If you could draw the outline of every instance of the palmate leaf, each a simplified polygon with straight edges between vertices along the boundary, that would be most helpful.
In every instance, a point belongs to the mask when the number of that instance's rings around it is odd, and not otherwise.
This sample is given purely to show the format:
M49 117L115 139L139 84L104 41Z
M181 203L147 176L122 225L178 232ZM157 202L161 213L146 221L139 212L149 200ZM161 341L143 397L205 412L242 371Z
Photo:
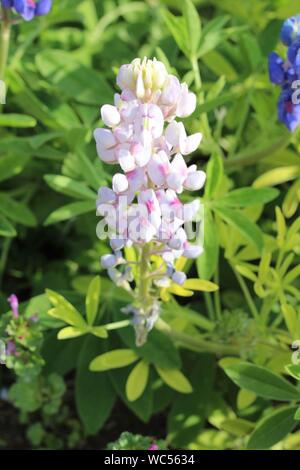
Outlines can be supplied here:
M86 310L87 320L89 325L93 325L94 322L96 318L99 306L100 299L101 283L100 278L101 277L97 276L92 279L92 280L89 285L86 296Z
M117 349L112 351L105 353L94 358L91 362L89 366L89 370L95 372L101 372L113 369L120 368L127 366L138 360L138 355L133 351L129 349Z
M143 393L147 385L149 374L149 364L142 360L133 368L128 377L126 384L126 395L128 400L132 402L138 399Z
M228 208L223 206L214 206L215 212L226 222L230 225L237 229L245 238L255 245L257 249L261 252L263 248L263 240L262 233L258 226L240 212Z
M193 389L189 381L183 374L179 369L171 369L163 368L155 366L157 371L159 375L166 384L175 390L181 393L185 393L187 394L192 393Z

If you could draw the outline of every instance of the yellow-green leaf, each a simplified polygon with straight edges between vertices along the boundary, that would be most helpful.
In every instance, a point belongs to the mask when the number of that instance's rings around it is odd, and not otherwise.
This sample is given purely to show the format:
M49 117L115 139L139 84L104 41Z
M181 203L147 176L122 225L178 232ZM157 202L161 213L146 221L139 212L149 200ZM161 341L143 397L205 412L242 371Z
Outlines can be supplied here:
M142 360L136 365L130 373L127 380L126 385L126 395L128 400L132 402L138 399L143 393L147 385L149 374L149 364Z
M86 330L77 328L75 327L70 326L64 328L59 331L57 337L59 340L63 340L80 336L86 333Z
M277 237L278 244L280 247L283 246L286 233L286 224L285 219L279 207L276 207L276 216L277 230L278 234Z
M162 379L168 386L181 393L192 393L193 389L190 383L187 378L183 375L181 371L177 369L171 369L161 368L156 366L156 369L159 375Z
M48 298L51 303L55 308L50 310L48 313L56 318L60 319L73 326L79 327L85 327L86 323L81 315L70 302L61 295L49 289L46 289L46 294Z
M237 408L240 410L247 408L249 406L256 400L257 396L254 392L248 390L242 389L240 389L238 393L237 400Z
M101 277L97 276L92 279L92 280L89 285L86 297L86 311L88 324L91 325L94 323L98 311L100 298L101 283L100 278Z
M99 337L100 338L107 338L108 336L107 330L104 327L100 326L96 326L91 329L91 333L95 336Z
M176 284L171 284L171 285L167 290L167 292L174 294L178 296L186 297L190 297L193 296L193 292L190 290L183 288L183 287Z
M190 279L186 280L183 286L184 289L187 289L199 291L212 292L216 291L220 288L214 283L206 280L194 279Z
M92 371L104 371L124 367L131 364L137 360L138 360L137 354L133 351L129 349L116 349L118 350L111 351L100 355L93 359L90 364L89 369Z
M258 188L260 187L271 186L283 183L291 180L300 175L300 166L294 165L289 166L276 168L269 171L261 175L254 181L253 186Z

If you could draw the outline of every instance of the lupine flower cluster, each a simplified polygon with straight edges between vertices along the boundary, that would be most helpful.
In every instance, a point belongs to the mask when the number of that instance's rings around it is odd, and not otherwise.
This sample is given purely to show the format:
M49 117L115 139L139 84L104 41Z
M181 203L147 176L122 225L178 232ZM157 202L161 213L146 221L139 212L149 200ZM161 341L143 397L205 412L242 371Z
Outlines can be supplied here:
M47 15L50 11L52 6L52 0L1 0L1 3L4 8L10 8L14 11L22 16L24 20L29 21L33 19L34 17Z
M286 61L276 53L272 52L269 57L269 74L271 82L281 86L282 90L278 103L278 116L280 121L283 122L290 131L294 131L300 124L300 14L286 20L283 25L280 36L282 43L288 47Z
M157 254L161 257L162 265L155 274L151 272L152 280L156 286L167 286L172 282L182 285L186 279L186 275L174 268L174 261L181 256L192 258L198 257L202 250L201 246L190 244L184 224L194 220L199 210L199 199L183 205L178 196L184 190L200 190L205 182L205 172L197 170L196 165L187 166L184 157L198 148L202 135L198 133L188 136L182 122L175 119L187 117L194 112L196 105L196 96L188 90L188 85L180 83L176 76L168 74L163 62L145 59L136 59L131 63L122 66L117 77L117 84L122 92L115 95L114 105L105 104L101 109L101 117L107 128L96 129L94 133L98 154L103 161L109 164L118 164L122 171L115 174L112 179L112 188L101 187L98 195L97 206L98 214L102 216L108 229L113 254L104 255L101 260L102 266L108 270L108 274L115 283L129 289L132 279L132 265L124 260L122 248L134 245L142 252L146 250L148 259L144 259L142 254L139 262L148 265L151 254ZM124 312L132 314L136 331L150 330L159 315L159 302L153 299L147 311L140 304L129 306Z

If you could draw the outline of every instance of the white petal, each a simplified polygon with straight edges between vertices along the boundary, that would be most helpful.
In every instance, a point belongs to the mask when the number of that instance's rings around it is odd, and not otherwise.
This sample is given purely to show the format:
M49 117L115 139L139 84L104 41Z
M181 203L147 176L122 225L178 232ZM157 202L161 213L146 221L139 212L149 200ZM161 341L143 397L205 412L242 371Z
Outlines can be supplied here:
M117 143L115 138L114 135L111 130L107 129L97 128L99 129L95 129L94 133L94 137L96 141L97 144L101 144L104 147L108 149L112 147Z
M126 173L135 169L136 167L135 160L133 156L128 149L120 149L118 152L118 160L121 167L124 172Z
M112 183L113 191L115 191L117 193L121 193L127 190L129 185L128 186L128 181L125 175L123 174L118 173L113 176Z
M189 173L184 183L184 187L189 190L193 190L192 191L201 189L204 185L205 184L206 176L205 172L201 171L197 171L195 172Z
M120 115L116 107L108 104L101 106L101 117L103 121L108 127L112 127L117 126L120 122Z

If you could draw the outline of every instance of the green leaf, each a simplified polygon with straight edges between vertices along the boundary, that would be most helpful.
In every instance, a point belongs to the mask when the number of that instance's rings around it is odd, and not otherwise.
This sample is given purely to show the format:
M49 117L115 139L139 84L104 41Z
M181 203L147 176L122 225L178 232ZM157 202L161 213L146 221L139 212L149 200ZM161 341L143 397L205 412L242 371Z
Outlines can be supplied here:
M17 233L14 227L5 217L0 214L0 236L7 237L14 237L18 234Z
M133 351L129 349L118 349L103 354L98 356L91 361L89 368L90 370L98 372L127 366L138 360L138 355Z
M271 414L269 414L259 422L256 428L250 437L247 446L247 450L259 450L268 449L284 438L287 434L291 432L297 424L294 418L295 413L298 407L296 406L290 406L277 410Z
M295 415L294 416L295 421L296 420L300 420L300 406L296 411Z
M56 191L71 197L82 199L86 199L95 201L97 195L89 188L84 183L73 180L67 176L57 175L45 175L44 178L47 183L50 187Z
M100 299L101 283L100 278L101 277L97 276L92 279L92 280L89 285L86 297L86 310L87 320L89 325L93 325L96 318L99 306Z
M84 425L85 431L89 434L95 434L101 429L107 418L108 418L116 400L116 395L107 374L94 374L88 370L89 363L96 354L99 353L99 341L97 338L87 337L80 352L76 374L75 387L75 394L77 411Z
M161 14L165 23L167 27L174 39L180 50L184 53L187 58L189 58L189 49L188 40L185 21L182 17L175 16L165 9L162 9Z
M96 327L92 327L90 331L94 336L105 339L106 338L108 337L108 333L106 329L104 327L100 326L94 326Z
M142 360L133 368L128 377L126 384L126 395L128 400L132 402L138 399L143 393L147 385L149 374L149 364Z
M270 186L281 184L294 179L298 176L300 176L300 165L291 165L284 167L274 168L261 175L254 181L253 186L257 187L257 188L261 187Z
M76 155L78 162L79 167L84 178L88 183L91 187L98 191L100 185L103 184L103 176L99 174L95 170L95 168L93 164L83 151L80 149L78 149Z
M38 224L35 216L31 210L24 204L16 201L6 194L4 193L0 193L0 211L3 215L16 222L29 227L34 227Z
M181 371L177 369L171 369L161 368L157 366L155 366L157 371L159 375L166 384L175 390L181 393L192 393L193 389L190 383L187 378L183 375Z
M31 157L27 155L1 155L0 160L0 182L10 178L17 175L22 172L22 171L28 163L30 161Z
M263 248L263 239L261 231L258 226L246 217L241 213L225 207L213 206L218 215L230 225L234 227L246 238L257 247L257 249L261 252Z
M188 289L199 291L210 292L214 292L218 290L220 288L216 284L207 280L199 279L191 279L191 278L186 280L183 286L183 288Z
M240 410L242 410L246 408L252 404L256 399L257 397L255 393L244 389L240 389L238 393L237 400L237 408Z
M206 172L207 178L205 186L205 198L211 199L218 190L222 181L224 173L223 163L222 158L219 154L213 154L209 161L207 165Z
M12 114L0 114L0 126L8 127L23 128L27 128L34 127L38 124L37 123L36 119L31 116L19 114L15 114L11 113Z
M185 21L185 25L187 33L187 37L189 38L189 43L188 41L191 57L195 57L198 49L201 35L201 25L200 18L196 9L191 0L183 0L183 16Z
M242 207L240 208L247 207L253 205L262 205L267 203L278 197L279 191L273 188L248 188L243 188L237 189L232 191L217 202L219 206L224 205L228 207Z
M61 295L50 289L46 289L46 294L49 300L54 307L54 308L48 311L49 315L62 320L69 324L78 328L85 328L86 324L82 316L72 304L66 299Z
M80 201L78 202L70 203L52 212L47 218L44 223L45 227L46 226L67 220L80 215L90 212L95 211L95 201Z
M300 380L300 365L295 364L291 364L287 366L286 365L286 369L289 374L294 378L298 380Z
M77 328L75 327L70 326L64 328L59 331L57 337L59 340L63 340L77 337L83 335L87 332L86 328L84 329Z
M233 382L240 387L253 392L259 396L269 399L287 401L300 399L300 392L292 385L280 376L263 367L244 362L240 362L228 366L224 366L224 371Z

